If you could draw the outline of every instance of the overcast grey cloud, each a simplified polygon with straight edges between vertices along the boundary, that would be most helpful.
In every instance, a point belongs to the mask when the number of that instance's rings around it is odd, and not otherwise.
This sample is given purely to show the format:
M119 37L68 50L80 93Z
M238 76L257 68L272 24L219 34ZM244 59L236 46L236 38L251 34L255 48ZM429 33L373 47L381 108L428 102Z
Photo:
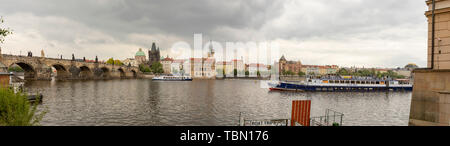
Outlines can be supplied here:
M184 41L192 43L194 33L202 33L205 39L212 39L219 42L232 41L271 41L278 42L282 48L281 53L286 55L287 59L300 60L306 64L335 64L345 66L352 66L397 67L412 62L422 66L426 66L426 55L427 23L424 14L426 8L424 0L278 0L229 0L223 1L211 0L34 0L1 0L0 13L6 21L5 25L13 29L14 34L6 38L6 42L2 46L3 53L23 54L30 49L37 54L43 48L48 56L55 57L59 54L68 57L74 52L77 56L85 56L92 59L96 54L102 59L113 57L123 59L133 56L139 47L149 48L153 41L157 42L163 49L168 48L177 41ZM167 51L163 51L162 55L166 55Z

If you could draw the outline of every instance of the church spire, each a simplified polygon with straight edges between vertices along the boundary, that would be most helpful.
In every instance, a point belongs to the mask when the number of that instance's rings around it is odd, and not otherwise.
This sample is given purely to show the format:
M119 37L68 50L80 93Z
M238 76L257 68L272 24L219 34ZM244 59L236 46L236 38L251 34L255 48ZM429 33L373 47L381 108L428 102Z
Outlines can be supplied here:
M154 51L156 51L156 46L154 42L153 41L151 49L152 53Z

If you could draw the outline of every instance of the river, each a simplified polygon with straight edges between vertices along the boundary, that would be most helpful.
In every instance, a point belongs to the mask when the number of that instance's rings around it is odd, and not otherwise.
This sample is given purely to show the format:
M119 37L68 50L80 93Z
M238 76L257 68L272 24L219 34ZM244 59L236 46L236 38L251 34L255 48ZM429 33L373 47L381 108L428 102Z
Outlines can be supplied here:
M229 126L238 125L239 115L242 111L246 119L290 119L292 100L299 100L308 99L312 100L311 116L323 116L326 109L332 109L344 113L343 125L374 126L384 125L407 126L409 117L411 98L411 92L308 92L304 93L282 92L270 92L264 88L260 88L260 82L253 80L195 80L191 82L170 82L154 81L147 79L126 79L122 80L61 81L30 81L25 84L26 89L31 92L41 92L45 97L39 109L48 111L40 125L103 125L170 126Z

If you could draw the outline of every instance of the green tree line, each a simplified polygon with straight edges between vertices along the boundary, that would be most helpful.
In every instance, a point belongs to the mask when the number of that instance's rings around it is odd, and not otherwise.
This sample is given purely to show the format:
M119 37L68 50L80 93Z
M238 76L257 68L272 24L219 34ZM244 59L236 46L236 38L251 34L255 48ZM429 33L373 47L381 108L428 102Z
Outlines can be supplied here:
M359 70L355 72L351 72L344 68L342 68L336 73L339 75L349 75L353 76L370 77L375 77L380 78L385 77L398 78L403 79L401 78L406 78L406 77L397 73L392 71L393 70L388 70L387 72L383 72L377 71L374 69L359 69Z
M144 64L140 64L139 67L140 71L146 73L150 73L150 72L155 74L159 74L164 73L164 71L161 63L159 62L154 62L151 66L150 68L148 65Z

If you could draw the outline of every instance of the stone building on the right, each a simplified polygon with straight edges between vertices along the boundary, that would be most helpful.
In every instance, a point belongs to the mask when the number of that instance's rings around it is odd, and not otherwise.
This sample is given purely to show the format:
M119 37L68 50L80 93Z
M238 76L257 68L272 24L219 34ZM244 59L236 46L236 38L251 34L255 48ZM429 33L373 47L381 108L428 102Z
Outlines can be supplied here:
M426 3L430 9L425 14L428 19L428 57L427 68L421 69L415 69L413 72L414 80L414 84L412 96L409 123L410 126L450 126L450 46L450 0L435 0L435 9L434 38L433 35L433 19L432 15L433 5L432 0L427 0Z

